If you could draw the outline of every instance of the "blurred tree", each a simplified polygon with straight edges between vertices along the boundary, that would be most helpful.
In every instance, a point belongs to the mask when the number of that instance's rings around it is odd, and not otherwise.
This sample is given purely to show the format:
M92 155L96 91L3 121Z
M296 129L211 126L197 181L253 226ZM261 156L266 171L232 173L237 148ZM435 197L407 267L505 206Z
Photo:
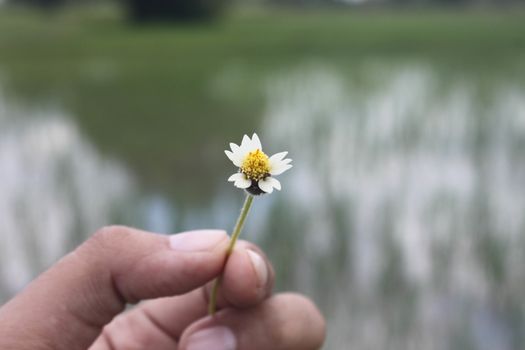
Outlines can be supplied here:
M25 5L36 6L45 9L54 9L58 8L64 4L65 4L67 0L11 0L10 3L22 4Z
M168 20L180 20L204 18L209 18L218 15L229 0L118 0L119 3L123 5L128 15L132 20L141 21ZM64 5L93 4L101 4L105 1L97 0L7 0L8 3L25 5L38 7L51 10L59 8Z
M212 17L220 13L228 0L125 0L129 15L134 20L140 21L161 20L191 19Z
M388 4L386 3L391 3L397 5L430 5L434 4L441 5L461 5L471 3L476 3L488 2L485 0L387 0L382 3Z
M460 4L465 4L472 1L466 0L439 0L435 2L446 4L455 5ZM480 2L479 0L478 2Z

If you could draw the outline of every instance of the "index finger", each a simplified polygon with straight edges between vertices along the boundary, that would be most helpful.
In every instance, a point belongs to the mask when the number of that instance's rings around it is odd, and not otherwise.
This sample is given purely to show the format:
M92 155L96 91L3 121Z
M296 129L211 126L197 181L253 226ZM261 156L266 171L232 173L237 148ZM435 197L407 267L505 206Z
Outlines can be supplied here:
M112 227L99 231L96 235L43 274L15 298L0 308L0 349L24 348L21 344L41 344L45 347L56 349L86 349L100 333L101 328L125 308L125 304L145 299L187 293L219 275L223 267L228 241L225 231L196 231L179 234L169 237L124 227Z
M264 253L259 247L249 241L240 240L228 260L221 278L217 301L218 310L225 307L231 307L244 308L254 306L270 295L274 284L274 278L275 274L272 264ZM209 283L206 287L206 297L209 301L212 283Z
M218 302L219 308L245 308L257 305L270 296L274 281L274 270L266 256L256 245L245 241L239 241L237 246L228 260L223 273L223 281L219 289ZM128 312L124 317L133 317L137 313L145 314L155 324L174 339L178 339L186 327L195 321L207 315L207 310L211 283L184 295L152 300L144 302L134 309ZM112 329L113 325L109 324L106 334L128 332L124 329Z

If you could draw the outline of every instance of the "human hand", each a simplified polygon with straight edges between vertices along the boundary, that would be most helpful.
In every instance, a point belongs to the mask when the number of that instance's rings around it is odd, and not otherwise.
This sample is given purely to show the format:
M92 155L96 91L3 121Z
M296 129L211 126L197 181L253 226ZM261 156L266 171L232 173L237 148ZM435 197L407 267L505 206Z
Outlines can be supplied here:
M126 227L109 227L103 229L36 279L23 291L0 309L0 350L77 349L138 349L221 350L226 349L249 350L267 349L304 350L320 348L325 336L325 326L323 318L313 303L301 295L288 293L271 296L274 274L270 263L259 248L245 241L239 242L223 269L228 241L226 233L222 231L193 231L170 236L149 233ZM223 277L218 299L219 310L214 317L207 316L208 295L211 281L222 273ZM134 308L121 314L127 304L146 300Z

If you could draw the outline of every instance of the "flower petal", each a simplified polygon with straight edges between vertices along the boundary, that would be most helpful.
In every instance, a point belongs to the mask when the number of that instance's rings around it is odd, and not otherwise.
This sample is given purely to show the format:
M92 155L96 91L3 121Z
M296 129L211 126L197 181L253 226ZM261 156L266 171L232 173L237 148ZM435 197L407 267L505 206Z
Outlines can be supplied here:
M243 157L242 159L241 156L240 152L233 153L233 152L226 150L224 151L227 156L233 163L235 165L239 168L242 164Z
M272 178L270 177L265 178L267 179L262 179L258 181L258 185L261 190L269 194L273 192L273 185L271 181L268 180Z
M249 136L245 134L243 137L240 147L243 150L250 148L251 144L251 140Z
M242 150L242 148L236 144L232 143L230 143L230 146L232 150L233 156L234 154L235 164L236 166L240 167L242 164L246 155Z
M224 151L228 158L229 158L233 163L235 158L233 152L229 151L230 150L226 150Z
M242 166L242 163L248 154L256 149L253 144L252 140L246 135L244 135L241 144L239 148L239 161Z
M258 185L260 189L267 193L272 193L274 188L278 190L281 190L281 183L276 179L272 177L267 177L267 178L259 180Z
M273 175L279 175L281 174L292 167L292 166L293 165L289 164L292 160L291 159L279 160L278 161L274 160L272 161L270 158L270 174Z
M246 177L243 174L238 172L239 173L236 173L232 175L228 178L228 182L232 182L236 181L240 179L244 179Z
M262 150L262 146L259 138L257 134L255 133L253 133L252 138L252 146L256 149Z
M267 180L270 181L271 181L273 188L274 188L280 191L281 189L281 184L277 179L272 177L268 177Z
M234 143L231 143L229 144L232 152L235 153L239 151L240 150L240 146Z
M270 162L275 161L279 161L283 159L289 153L285 151L286 152L283 152L277 153L273 155L269 158Z
M244 177L241 179L239 179L234 182L234 186L238 188L245 189L251 186L252 182L252 181Z
M234 186L243 189L247 188L251 186L251 180L247 179L245 175L245 174L239 172L232 175L228 178L229 183L230 182L234 182Z

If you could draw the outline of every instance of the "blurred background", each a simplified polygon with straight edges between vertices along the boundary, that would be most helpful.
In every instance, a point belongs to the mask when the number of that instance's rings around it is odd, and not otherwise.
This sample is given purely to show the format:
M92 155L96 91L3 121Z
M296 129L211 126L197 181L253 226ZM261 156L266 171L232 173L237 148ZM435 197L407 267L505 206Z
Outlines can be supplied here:
M257 199L243 235L262 246L276 265L278 290L295 290L313 297L328 319L327 349L524 349L525 336L525 1L501 0L159 0L88 1L64 0L0 0L0 303L5 302L48 266L106 224L124 224L164 233L205 227L232 228L244 195L225 180L235 170L223 152L229 142L239 143L243 134L257 131L268 154L288 149L295 167L280 178L284 191Z

